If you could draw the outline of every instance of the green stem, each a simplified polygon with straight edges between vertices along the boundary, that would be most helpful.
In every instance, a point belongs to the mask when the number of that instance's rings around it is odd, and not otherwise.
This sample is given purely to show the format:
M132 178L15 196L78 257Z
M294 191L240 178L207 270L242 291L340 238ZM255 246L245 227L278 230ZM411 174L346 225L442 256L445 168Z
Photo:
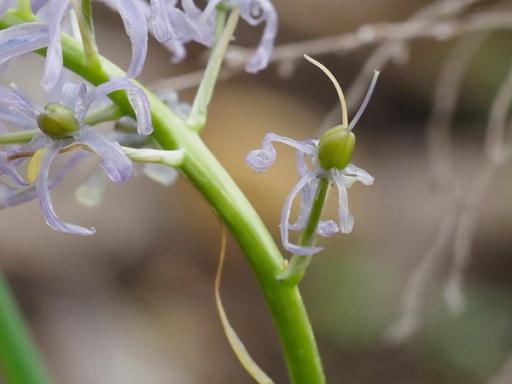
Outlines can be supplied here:
M223 31L214 47L202 80L196 95L189 118L187 120L187 124L194 130L198 132L204 128L206 122L208 106L212 98L214 89L219 75L226 51L237 25L239 18L239 9L234 9L229 15ZM218 16L217 25L221 25L222 21L225 17L225 11L218 11Z
M11 384L49 384L52 382L46 369L30 336L30 332L26 326L23 318L18 309L13 296L3 276L0 274L0 361L8 383Z
M92 65L99 67L99 63L98 50L96 42L95 35L91 0L70 0L77 16L78 24L84 48L86 60Z
M321 178L318 184L311 212L306 227L303 232L299 241L299 245L306 247L313 246L316 238L316 232L325 203L329 187L329 180L325 178ZM308 266L312 260L312 256L303 256L293 255L288 265L284 271L279 277L282 280L293 285L297 285L302 279Z
M110 104L106 106L95 110L87 114L84 120L84 123L91 126L110 121L115 121L119 119L123 116L123 111L115 104Z
M299 291L296 287L278 280L277 276L282 269L283 259L277 246L259 216L234 181L203 142L197 132L193 131L155 95L137 83L146 92L151 107L154 130L153 136L165 150L180 148L184 150L185 156L181 169L184 174L212 206L229 229L243 251L261 287L271 312L283 349L292 384L325 384L325 378L312 329ZM79 43L64 34L62 41L65 66L95 85L109 81L109 76L116 77L123 76L124 72L108 60L101 57L101 63L104 71L99 71L84 60L84 53ZM122 108L127 115L135 116L124 91L110 94L111 99ZM11 18L5 18L0 21L0 27L7 27L16 22Z
M32 130L28 130L16 132L5 134L0 135L0 145L11 144L18 144L30 142L36 134L42 132L38 129L34 129Z

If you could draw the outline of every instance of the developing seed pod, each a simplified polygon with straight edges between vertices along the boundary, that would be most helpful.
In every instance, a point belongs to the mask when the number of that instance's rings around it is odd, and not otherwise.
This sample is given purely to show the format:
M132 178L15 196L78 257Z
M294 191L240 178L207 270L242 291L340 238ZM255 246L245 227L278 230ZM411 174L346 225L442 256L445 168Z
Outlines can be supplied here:
M55 139L63 139L71 136L80 130L80 125L73 112L71 109L63 105L55 103L50 103L45 107L43 112L39 116L37 120L38 125L42 132Z
M348 128L340 125L330 129L321 137L318 150L318 160L323 169L328 170L334 168L341 170L345 168L350 163L354 151L356 139L354 133L348 130Z

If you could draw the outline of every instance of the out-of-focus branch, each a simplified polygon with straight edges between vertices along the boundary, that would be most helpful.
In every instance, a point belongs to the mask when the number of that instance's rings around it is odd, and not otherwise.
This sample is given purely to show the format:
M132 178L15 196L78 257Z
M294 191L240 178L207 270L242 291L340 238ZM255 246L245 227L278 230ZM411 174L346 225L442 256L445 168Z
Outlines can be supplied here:
M449 39L470 33L512 27L512 11L505 10L480 12L457 19L454 18L470 6L483 1L479 0L451 1L437 1L422 9L406 21L394 23L379 23L362 26L357 31L307 41L280 45L275 48L271 63L283 65L296 62L302 59L304 53L318 56L331 53L344 54L366 46L385 42L368 59L363 70L356 80L348 98L357 104L359 100L356 84L363 83L362 88L366 89L367 80L374 70L381 68L384 64L403 50L399 47L408 41L424 38L443 40ZM233 46L228 52L226 58L226 66L222 73L223 78L231 77L241 72L252 54L252 50ZM157 86L180 90L197 86L201 71L160 81ZM370 75L365 72L371 71Z
M485 34L477 37L468 37L459 42L452 50L441 69L437 79L432 104L432 111L427 126L427 131L429 158L433 181L437 187L441 187L444 190L451 189L453 180L453 165L450 127L455 114L461 86L466 70L467 65L485 38Z
M477 225L478 213L485 195L496 175L502 167L511 158L510 144L506 142L506 134L508 117L512 104L512 68L501 86L493 103L486 132L485 147L485 159L473 178L467 186L463 209L458 220L454 241L454 254L452 270L446 284L445 293L445 299L450 310L455 313L461 312L464 308L464 297L463 293L464 273L471 259L472 244Z

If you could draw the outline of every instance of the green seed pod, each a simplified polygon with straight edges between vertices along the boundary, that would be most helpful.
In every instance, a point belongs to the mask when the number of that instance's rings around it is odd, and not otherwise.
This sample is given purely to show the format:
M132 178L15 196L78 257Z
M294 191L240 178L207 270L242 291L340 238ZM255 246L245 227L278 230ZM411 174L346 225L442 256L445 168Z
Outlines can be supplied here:
M340 125L330 129L320 138L318 153L318 159L320 164L323 169L328 170L335 168L340 170L345 168L351 160L355 146L355 135L344 126Z
M47 135L55 139L63 139L71 136L80 130L80 125L73 112L71 109L63 105L55 103L50 103L45 108L44 112L41 113L37 120L39 128Z

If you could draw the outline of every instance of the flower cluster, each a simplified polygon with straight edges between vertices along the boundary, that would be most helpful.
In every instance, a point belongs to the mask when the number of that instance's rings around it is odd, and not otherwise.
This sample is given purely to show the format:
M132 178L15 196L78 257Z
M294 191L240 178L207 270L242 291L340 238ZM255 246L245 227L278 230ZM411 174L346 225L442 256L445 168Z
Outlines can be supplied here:
M148 3L144 0L100 0L120 14L132 47L132 57L125 76L112 79L96 87L80 80L72 79L64 69L63 44L63 32L83 43L85 58L102 70L96 45L89 1L67 0L0 0L0 17L10 15L26 21L0 31L0 66L37 50L46 49L45 67L41 82L47 101L46 105L38 105L15 86L0 86L0 135L3 145L0 155L0 208L15 206L37 198L49 227L59 231L89 236L94 230L62 221L54 211L49 192L90 152L98 154L105 175L114 182L125 182L135 173L131 159L146 162L143 173L165 185L170 185L177 177L176 170L167 166L173 164L180 153L163 155L147 137L153 130L148 100L145 93L133 80L141 74L147 54L148 32L172 52L175 61L182 60L186 55L185 43L193 41L211 48L215 43L218 9L228 10L237 7L242 18L251 25L266 24L261 43L247 66L248 71L255 72L265 68L269 62L277 30L277 15L269 0L211 0L203 10L197 7L193 0L152 0ZM91 125L100 107L93 111L93 106L105 101L107 95L117 91L124 91L133 109L136 119L124 115L116 122L114 132L108 135L97 133ZM100 201L105 177L95 170L85 183L77 190L76 197L86 205L95 205ZM166 93L159 96L166 104L185 120L190 112L190 106L179 102L176 94ZM60 153L73 153L58 172L50 177L50 165ZM13 135L23 140L18 141L7 139ZM10 131L7 126L16 128L16 132Z
M250 26L257 26L265 22L265 28L258 48L245 67L248 72L255 73L267 67L271 57L278 28L278 16L270 0L209 0L207 7L203 10L198 7L193 0L181 0L181 8L178 7L178 0L151 0L149 5L143 0L129 0L135 2L139 9L144 15L148 23L148 28L152 35L170 51L173 57L173 62L179 62L186 57L186 44L192 41L211 48L215 42L215 31L217 11L217 7L239 8L242 17ZM113 9L121 11L125 4L116 0L99 0ZM139 22L143 23L139 15Z
M357 181L367 185L372 185L375 179L365 171L350 163L355 143L355 137L352 130L362 115L370 99L376 84L378 72L376 72L363 103L350 123L348 121L346 103L341 88L334 77L326 67L312 58L305 56L307 60L322 69L333 82L338 93L342 107L343 120L342 124L329 130L318 140L310 140L300 141L270 133L265 136L261 149L251 151L246 158L247 165L257 172L264 172L273 164L277 156L276 151L272 144L274 142L285 144L297 150L296 162L299 180L287 198L283 207L280 226L282 242L285 249L297 256L309 256L319 252L324 248L308 245L291 243L289 239L289 230L298 231L304 230L308 224L315 201L315 196L321 180L327 180L338 189L339 210L337 223L332 220L320 221L315 231L318 235L326 237L331 236L339 232L349 233L353 230L354 220L348 206L347 190ZM294 223L290 223L290 219L293 201L301 193L301 203L298 218Z

